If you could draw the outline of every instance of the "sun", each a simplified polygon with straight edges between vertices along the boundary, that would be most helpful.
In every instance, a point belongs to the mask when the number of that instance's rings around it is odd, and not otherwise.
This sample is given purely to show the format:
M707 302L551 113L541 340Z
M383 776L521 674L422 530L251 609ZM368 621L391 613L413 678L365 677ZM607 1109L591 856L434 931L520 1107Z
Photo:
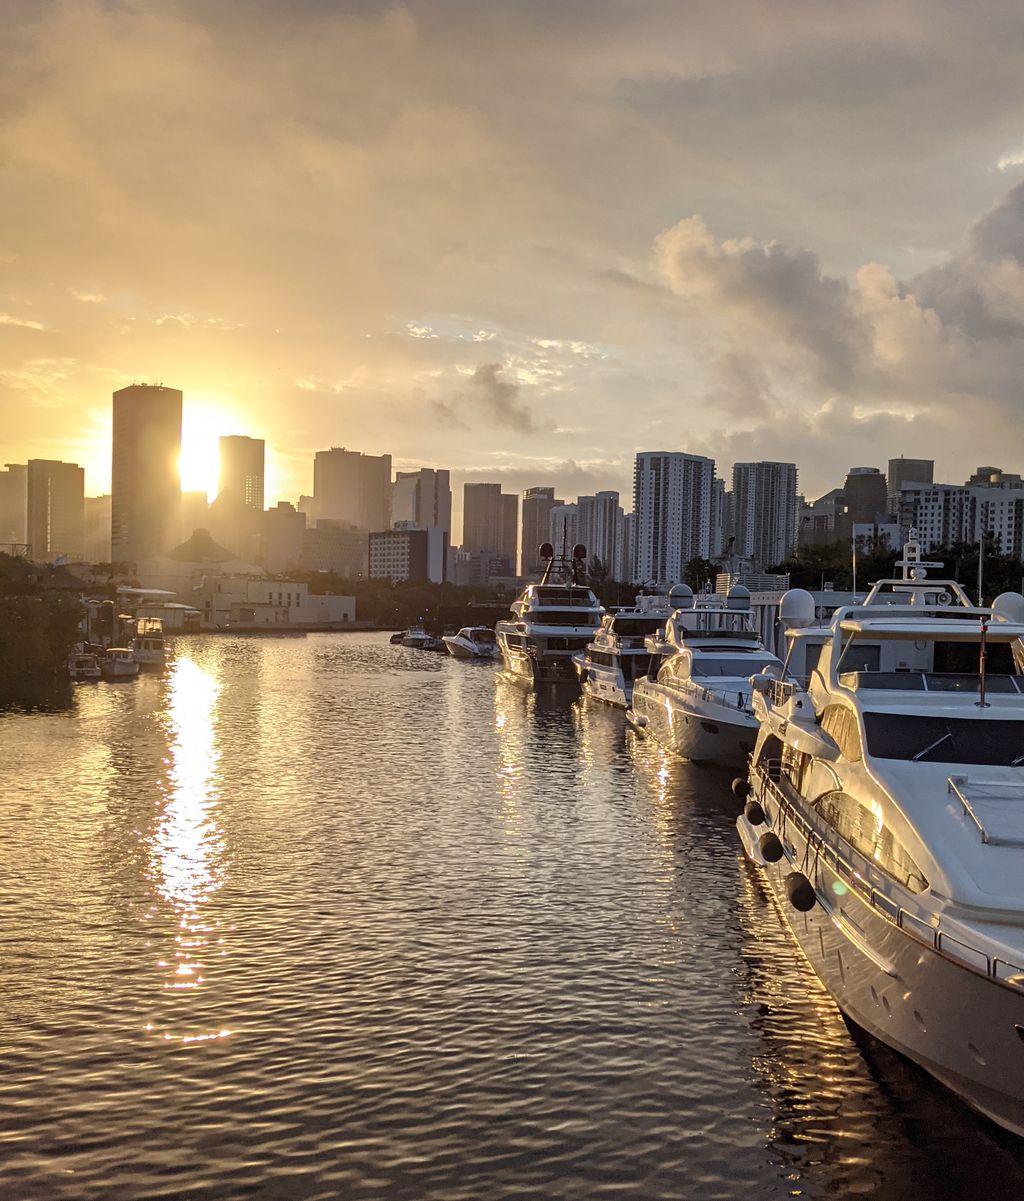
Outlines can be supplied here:
M219 436L246 433L245 424L227 406L203 399L192 401L186 399L183 410L179 473L183 492L205 492L208 500L213 500L219 489L220 462L219 457Z

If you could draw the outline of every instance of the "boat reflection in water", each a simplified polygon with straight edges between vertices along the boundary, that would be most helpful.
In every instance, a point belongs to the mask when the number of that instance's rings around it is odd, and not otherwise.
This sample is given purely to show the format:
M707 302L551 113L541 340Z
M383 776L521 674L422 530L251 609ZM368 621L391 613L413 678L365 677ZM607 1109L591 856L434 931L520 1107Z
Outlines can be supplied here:
M150 845L151 873L158 897L167 905L176 924L173 955L164 954L157 964L164 975L163 990L174 995L201 993L212 958L224 955L218 922L208 919L205 909L224 881L224 837L218 818L217 770L219 758L215 729L216 703L221 686L217 679L190 659L177 659L170 675L166 719L170 756L167 797ZM171 1005L173 1028L158 1031L166 1041L194 1042L226 1037L230 1031L182 1029L187 1020L183 1005Z

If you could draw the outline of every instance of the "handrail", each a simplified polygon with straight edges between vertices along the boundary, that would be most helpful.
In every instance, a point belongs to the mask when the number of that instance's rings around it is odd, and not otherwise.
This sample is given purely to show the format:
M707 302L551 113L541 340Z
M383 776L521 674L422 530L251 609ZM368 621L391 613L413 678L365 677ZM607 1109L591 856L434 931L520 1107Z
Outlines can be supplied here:
M949 776L948 781L948 791L957 797L963 807L964 814L972 819L980 832L983 843L990 844L990 839L989 833L971 804L969 799L961 789L960 784L967 784L967 779L963 777L957 777Z
M772 769L781 774L781 760L768 760L751 768L752 780L760 785L762 799L767 793L775 803L782 818L798 828L809 848L819 855L838 873L847 879L864 902L885 921L909 934L939 954L954 959L958 965L1019 991L1024 991L1024 968L1011 964L981 948L965 942L959 933L953 935L944 933L941 922L933 927L875 888L848 857L841 853L812 826L784 792L777 780L772 778ZM960 945L986 962L985 970L966 959L948 952L949 943ZM965 802L965 812L979 822L957 785L967 781L949 779L950 790ZM984 837L984 827L978 823Z

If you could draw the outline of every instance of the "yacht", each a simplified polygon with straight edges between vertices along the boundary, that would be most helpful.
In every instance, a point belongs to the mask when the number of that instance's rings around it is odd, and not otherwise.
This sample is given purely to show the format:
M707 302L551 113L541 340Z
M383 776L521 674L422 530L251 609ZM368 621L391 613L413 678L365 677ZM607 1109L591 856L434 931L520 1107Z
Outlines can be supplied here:
M409 628L400 638L401 645L416 649L434 649L435 638L421 626L415 626Z
M671 599L675 609L660 634L645 639L653 660L649 674L635 683L629 717L638 729L653 736L669 750L693 761L741 766L756 744L758 724L754 711L751 678L784 674L782 662L768 650L750 622L750 593L738 584L725 596L704 593L696 602L688 585L676 585Z
M816 624L812 598L798 589L786 594L780 611L788 643L788 678L754 682L760 728L747 779L733 785L747 803L736 824L747 858L761 870L800 946L844 1013L855 1023L916 1062L978 1110L1016 1134L1024 1134L1024 675L1024 595L1005 592L988 608L974 606L955 581L930 579L913 541L904 550L902 578L877 582L862 605L839 608L826 628Z
M162 622L160 618L140 618L137 623L133 646L135 657L140 669L149 670L162 670L166 667L169 655L173 649L164 636Z
M499 654L494 630L488 626L468 626L459 630L457 634L445 634L442 640L450 655L457 658L470 659L494 659Z
M112 647L106 650L101 666L102 675L105 680L116 682L125 681L136 678L139 673L139 664L135 656L133 648L127 647L120 648Z
M646 645L647 636L657 633L671 615L673 608L673 593L668 594L636 596L635 606L618 608L606 614L592 641L573 657L585 695L617 707L628 708L632 698L634 681L647 673L652 656Z
M506 669L514 675L535 684L573 682L577 679L572 656L586 647L600 625L604 611L594 593L580 581L587 550L581 545L574 546L572 557L556 557L550 543L545 543L539 551L546 564L540 583L530 583L512 605L509 618L498 622L495 628L496 638Z

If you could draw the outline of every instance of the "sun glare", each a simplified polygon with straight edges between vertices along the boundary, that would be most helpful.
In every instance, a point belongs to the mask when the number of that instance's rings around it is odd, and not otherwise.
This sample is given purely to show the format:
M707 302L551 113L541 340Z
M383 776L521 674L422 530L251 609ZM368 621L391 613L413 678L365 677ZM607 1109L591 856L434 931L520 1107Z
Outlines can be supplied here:
M204 491L211 502L216 496L219 486L219 436L249 433L245 422L240 422L229 410L212 403L190 403L186 396L182 420L182 436L179 468L182 491Z

